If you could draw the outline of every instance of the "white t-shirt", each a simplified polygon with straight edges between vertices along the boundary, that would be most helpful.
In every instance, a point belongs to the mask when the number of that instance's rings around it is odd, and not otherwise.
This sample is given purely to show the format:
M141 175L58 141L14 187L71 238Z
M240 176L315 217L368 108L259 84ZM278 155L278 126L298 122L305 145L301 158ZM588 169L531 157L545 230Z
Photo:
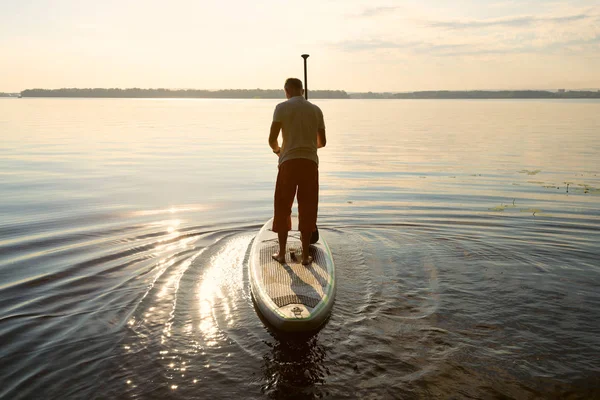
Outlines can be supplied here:
M279 160L279 164L292 159L301 158L306 158L312 160L318 164L317 147L317 133L318 129L325 129L323 114L319 107L309 102L303 96L294 96L288 100L277 105L274 112L273 121L282 123L282 138L283 138Z

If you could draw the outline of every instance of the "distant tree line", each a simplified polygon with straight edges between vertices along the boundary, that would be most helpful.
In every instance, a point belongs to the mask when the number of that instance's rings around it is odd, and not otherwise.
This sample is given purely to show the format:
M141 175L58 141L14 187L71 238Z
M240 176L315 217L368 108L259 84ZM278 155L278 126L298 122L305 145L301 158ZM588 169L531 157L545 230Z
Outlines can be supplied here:
M80 89L72 88L64 88L62 89L29 89L21 92L22 97L77 97L100 98L210 98L249 99L285 99L285 95L283 89L240 89L218 90L214 91L189 89L176 90L166 89L143 89L137 88L123 89L113 88L109 89L97 88ZM309 98L332 99L348 99L349 95L345 91L339 90L309 90Z
M98 88L79 89L75 88L65 88L61 89L29 89L21 92L22 97L72 97L105 98L214 98L237 99L285 99L283 89L233 89L212 91L208 90L184 89L179 90L165 89L146 89L134 88L126 89L112 88L108 89ZM600 98L600 91L562 91L556 92L532 90L506 91L422 91L402 93L382 92L351 93L341 90L309 90L309 98L322 99L575 99ZM0 93L0 96L11 96L7 93Z
M17 97L18 95L18 93L8 93L0 92L0 97Z
M564 91L558 92L527 90L522 90L518 91L423 91L403 93L392 93L388 92L382 93L375 93L371 92L363 93L351 93L350 97L354 99L573 99L600 98L600 91Z

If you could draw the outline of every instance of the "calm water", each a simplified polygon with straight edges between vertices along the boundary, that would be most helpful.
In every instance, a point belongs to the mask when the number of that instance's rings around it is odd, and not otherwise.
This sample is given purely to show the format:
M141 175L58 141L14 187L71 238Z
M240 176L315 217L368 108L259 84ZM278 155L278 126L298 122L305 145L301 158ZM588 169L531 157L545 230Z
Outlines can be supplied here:
M0 99L0 398L177 398L441 398L599 398L600 392L600 101L479 101L339 100L317 101L325 113L329 145L320 152L321 193L319 224L335 256L339 286L331 320L317 335L309 338L276 337L267 331L253 309L246 271L249 247L260 226L270 217L277 160L266 144L274 100L41 99Z

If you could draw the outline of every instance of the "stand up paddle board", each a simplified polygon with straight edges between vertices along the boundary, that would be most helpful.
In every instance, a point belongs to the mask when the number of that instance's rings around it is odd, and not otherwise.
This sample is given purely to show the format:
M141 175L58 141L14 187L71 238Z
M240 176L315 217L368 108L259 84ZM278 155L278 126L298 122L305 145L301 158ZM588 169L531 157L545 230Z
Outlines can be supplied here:
M312 263L306 266L301 264L302 256L302 249L297 217L292 216L292 231L289 232L285 257L286 262L282 264L273 259L272 255L278 252L279 248L277 233L272 231L272 219L266 222L254 240L249 259L249 277L253 298L258 310L270 325L278 330L290 332L309 331L319 328L326 320L331 312L335 295L335 271L333 259L329 248L322 235L316 243L310 245L310 254L313 258Z

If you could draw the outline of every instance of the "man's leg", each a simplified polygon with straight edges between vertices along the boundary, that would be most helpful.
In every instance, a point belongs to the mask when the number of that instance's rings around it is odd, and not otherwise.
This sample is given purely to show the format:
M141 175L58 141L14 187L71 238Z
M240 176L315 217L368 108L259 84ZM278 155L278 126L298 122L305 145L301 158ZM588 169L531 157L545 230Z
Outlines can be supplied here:
M312 231L308 230L304 230L306 231L301 231L302 256L302 264L307 265L311 263L312 261L312 256L310 256L310 242Z
M304 165L301 170L303 173L298 185L298 200L299 222L299 229L301 233L302 251L302 263L306 265L313 261L310 255L310 243L312 232L316 230L316 226L318 207L318 193L319 189L318 174L318 169L317 164L310 160L303 160Z
M277 261L281 263L285 263L285 257L286 247L288 235L288 231L286 230L278 232L279 251L275 254L273 254L273 258Z
M288 233L291 228L291 211L294 198L296 194L296 182L292 179L289 161L280 165L278 173L274 199L274 208L273 231L278 233L279 249L278 253L272 255L274 259L281 263L285 263L285 256Z

